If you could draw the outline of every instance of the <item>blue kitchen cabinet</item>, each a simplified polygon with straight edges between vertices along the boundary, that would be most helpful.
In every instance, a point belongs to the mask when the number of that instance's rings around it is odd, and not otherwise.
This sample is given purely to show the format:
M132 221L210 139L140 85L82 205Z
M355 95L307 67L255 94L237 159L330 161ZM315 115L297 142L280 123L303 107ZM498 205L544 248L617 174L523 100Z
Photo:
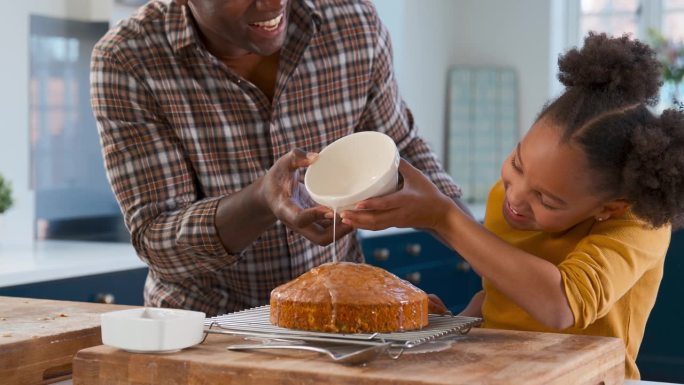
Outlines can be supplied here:
M671 243L666 256L664 272L656 303L648 321L643 341L637 359L637 364L644 380L684 383L684 333L682 326L682 311L684 292L684 287L681 282L684 278L684 230L680 230L673 233Z
M472 296L481 289L481 279L472 269L469 264L454 251L440 242L431 235L422 231L407 231L398 233L390 233L383 235L359 236L361 244L367 263L383 268L402 278L411 282L428 293L433 293L439 296L453 313L460 312L468 303Z
M88 302L94 302L113 303L127 305L143 305L143 289L148 269L143 268L79 277L5 287L0 287L0 296L7 296Z

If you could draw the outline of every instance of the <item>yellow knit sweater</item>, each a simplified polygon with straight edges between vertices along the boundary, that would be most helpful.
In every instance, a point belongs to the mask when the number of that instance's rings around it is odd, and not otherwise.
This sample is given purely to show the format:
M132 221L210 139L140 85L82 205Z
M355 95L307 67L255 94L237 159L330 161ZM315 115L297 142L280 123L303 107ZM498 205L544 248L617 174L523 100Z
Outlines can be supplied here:
M557 265L562 277L562 284L575 320L574 326L560 332L566 333L617 337L623 339L626 349L626 378L639 379L639 372L635 362L648 317L654 305L663 273L664 258L670 241L671 229L668 225L657 229L650 228L628 211L624 216L601 222L587 220L561 233L546 233L538 231L518 231L508 226L503 217L502 208L504 197L503 184L499 180L489 194L484 224L486 228L510 244ZM487 279L483 279L485 297L482 308L484 322L482 327L549 332L559 332L548 328L533 318L494 287Z

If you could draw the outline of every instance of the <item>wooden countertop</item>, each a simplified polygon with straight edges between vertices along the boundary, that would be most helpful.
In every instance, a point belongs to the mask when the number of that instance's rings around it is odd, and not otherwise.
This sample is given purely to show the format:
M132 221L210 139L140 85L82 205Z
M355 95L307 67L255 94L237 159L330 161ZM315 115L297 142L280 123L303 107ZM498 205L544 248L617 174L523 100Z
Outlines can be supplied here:
M10 297L0 297L0 383L17 385L49 383L70 377L72 359L77 350L101 344L100 321L100 313L128 308L131 306L124 306Z
M335 363L316 353L283 350L263 351L226 351L225 345L244 341L239 337L222 335L210 335L204 343L176 353L164 354L135 354L105 346L98 346L79 351L75 357L73 383L77 385L120 384L217 384L230 383L266 385L271 384L474 384L502 384L511 382L529 384L622 384L624 380L624 347L622 342L615 338L483 329L473 329L467 336L452 343L446 350L419 354L405 354L396 360L383 356L363 366L347 366Z

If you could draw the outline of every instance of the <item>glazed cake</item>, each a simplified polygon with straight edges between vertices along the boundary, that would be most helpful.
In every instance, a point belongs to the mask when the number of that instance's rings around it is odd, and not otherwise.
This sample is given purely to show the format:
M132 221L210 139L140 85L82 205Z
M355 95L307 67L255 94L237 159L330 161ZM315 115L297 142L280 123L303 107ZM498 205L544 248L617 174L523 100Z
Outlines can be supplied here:
M270 319L272 324L282 327L314 331L345 333L372 332L391 332L418 329L428 325L428 299L425 293L411 284L380 268L369 265L345 262L323 264L303 274L299 277L274 289L271 293L270 302Z

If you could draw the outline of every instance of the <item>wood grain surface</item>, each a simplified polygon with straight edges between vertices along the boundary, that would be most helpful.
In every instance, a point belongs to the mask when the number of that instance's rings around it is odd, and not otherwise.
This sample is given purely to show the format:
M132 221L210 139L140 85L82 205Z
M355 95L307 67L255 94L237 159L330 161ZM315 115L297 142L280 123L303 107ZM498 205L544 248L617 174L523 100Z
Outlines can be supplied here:
M404 354L396 361L385 355L363 366L348 366L331 362L326 356L315 353L285 350L227 351L225 345L244 342L243 338L221 335L210 335L204 343L176 353L164 354L135 354L105 346L92 347L78 352L74 359L74 385L163 384L351 384L574 384L622 384L624 379L624 346L620 340L613 338L484 329L473 329L468 335L442 346L446 350L417 354Z
M100 321L100 313L128 308L131 306L124 306L10 297L0 297L0 383L17 385L30 384L47 384L71 377L73 355L81 349L101 344Z

